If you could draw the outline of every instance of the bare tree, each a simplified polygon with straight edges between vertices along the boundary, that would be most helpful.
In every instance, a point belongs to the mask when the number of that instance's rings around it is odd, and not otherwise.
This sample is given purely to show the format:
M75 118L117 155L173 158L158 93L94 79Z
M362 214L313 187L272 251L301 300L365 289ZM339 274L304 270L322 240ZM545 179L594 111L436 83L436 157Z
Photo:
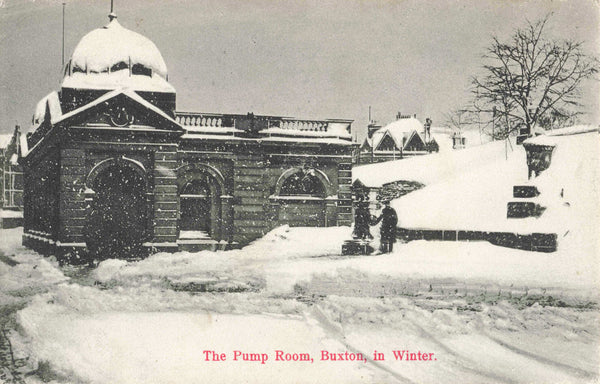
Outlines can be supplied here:
M582 42L567 40L553 40L545 36L545 28L550 16L534 23L528 22L525 28L517 29L509 41L505 43L494 37L491 45L484 56L483 75L473 78L473 102L472 111L484 117L480 120L495 139L505 139L514 131L525 128L530 134L536 126L547 128L567 122L581 113L580 88L584 80L594 78L598 71L598 60L583 51Z
M445 124L451 128L456 131L463 131L471 126L477 122L477 118L476 113L473 112L473 109L468 107L461 107L463 108L454 109L444 115L445 120Z

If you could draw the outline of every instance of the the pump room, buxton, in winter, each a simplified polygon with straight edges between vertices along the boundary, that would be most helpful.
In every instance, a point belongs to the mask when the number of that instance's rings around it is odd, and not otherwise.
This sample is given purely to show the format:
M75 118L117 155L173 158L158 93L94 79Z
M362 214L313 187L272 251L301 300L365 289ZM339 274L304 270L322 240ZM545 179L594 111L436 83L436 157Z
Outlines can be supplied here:
M349 225L351 221L351 163L353 147L350 133L351 121L338 119L314 120L247 114L219 114L176 111L176 90L169 84L166 65L156 46L148 39L121 26L112 13L109 24L83 36L66 65L60 90L44 97L36 106L31 133L23 140L24 194L24 244L37 250L86 259L99 256L124 257L158 251L220 249L246 244L279 225L324 226Z

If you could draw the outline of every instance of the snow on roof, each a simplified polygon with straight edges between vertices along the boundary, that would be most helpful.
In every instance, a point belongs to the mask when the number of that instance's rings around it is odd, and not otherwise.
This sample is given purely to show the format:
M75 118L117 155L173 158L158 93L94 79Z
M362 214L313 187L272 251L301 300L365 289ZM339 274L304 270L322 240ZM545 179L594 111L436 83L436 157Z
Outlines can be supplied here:
M358 178L366 187L377 188L389 183L402 180L419 182L427 184L448 178L454 177L470 168L476 167L504 156L505 146L504 141L497 141L492 143L456 151L449 151L386 162L355 167L353 169L353 182Z
M419 120L414 117L408 118L401 118L389 124L381 129L386 130L393 132L410 132L414 130L418 132L422 132L424 128L423 124Z
M525 140L523 144L526 146L531 144L532 145L553 146L555 146L557 141L555 137L547 135L540 135Z
M79 68L85 71L101 73L107 71L115 64L122 62L143 65L164 78L167 76L167 68L162 56L154 43L145 37L121 26L116 17L105 26L91 31L80 40L73 53L71 60L72 68Z
M52 91L38 102L35 109L32 121L33 128L39 126L43 121L45 117L46 110L46 106L49 106L50 116L52 120L57 119L62 115L62 110L58 94L56 91Z
M86 74L77 72L63 78L62 88L85 89L91 89L110 90L121 87L127 87L139 91L175 93L175 88L163 78L157 75L152 76L129 74L127 70L120 70L120 71L108 73L94 73Z
M597 227L589 223L597 223L600 216L600 207L597 203L600 189L600 174L597 165L600 161L600 136L593 132L587 134L556 136L557 144L550 167L535 179L527 180L526 153L522 146L513 146L514 151L509 151L507 161L504 152L504 140L449 153L454 154L476 153L485 148L489 155L487 159L471 156L475 166L468 167L443 179L433 180L424 188L401 197L392 203L398 214L401 227L416 229L502 231L524 234L541 232L559 234L559 248L562 242L573 242L568 246L581 247L596 247L595 251L583 252L592 255L597 255L598 239ZM530 201L547 208L539 218L511 219L506 218L507 202L521 200L513 198L513 185L536 185L541 194Z
M177 126L182 127L175 120L159 108L147 101L132 90L124 88L120 88L106 93L95 100L81 107L60 116L57 119L51 120L51 124L54 125L64 121L106 101L120 94L123 94L144 106L146 108L153 111L172 123ZM31 149L27 148L27 143L22 141L22 156L25 157L43 140L39 140ZM22 138L26 137L22 134Z
M328 132L335 135L339 137L346 137L351 138L350 128L350 124L346 122L342 123L330 122L328 125Z
M306 137L340 138L346 138L350 139L351 137L350 133L347 132L345 128L334 127L334 129L329 129L326 131L318 131L296 130L291 129L271 128L266 129L259 131L262 133L272 135L297 136Z
M348 123L341 123L329 122L327 131L316 131L293 129L286 129L274 127L260 130L259 133L263 134L269 137L284 137L317 138L351 139L351 134L347 131ZM219 134L223 135L243 132L243 130L234 127L218 126L198 126L181 124L188 134Z
M422 133L424 130L424 126L419 120L413 117L408 118L402 118L385 126L385 127L379 129L373 134L372 143L376 149L387 132L392 137L398 148L402 148L410 139L415 132L420 138Z
M123 94L143 105L144 107L153 111L174 124L181 126L176 121L162 110L144 99L131 89L121 88L106 93L95 100L81 107L62 115L59 119L52 120L53 125L63 121L95 106L120 94Z
M29 151L27 139L27 136L24 134L23 133L20 137L20 143L21 156L24 157L26 156Z
M194 134L196 133L219 134L230 134L238 132L242 132L242 130L231 127L220 126L216 127L212 126L200 126L182 125L186 132Z
M550 146L554 146L561 140L560 138L561 136L574 135L599 131L598 127L593 126L589 125L579 125L555 130L547 131L542 135L536 136L525 140L524 144L541 145Z
M70 68L63 81L62 87L66 88L87 89L114 89L120 87L130 87L136 90L166 92L174 92L174 88L166 82L167 68L163 58L155 44L145 37L121 26L115 17L106 26L91 31L81 39L74 51L70 61ZM137 64L151 70L151 75L135 74L130 74L130 68Z
M273 136L259 137L255 138L224 135L192 132L190 131L181 136L182 139L210 139L221 140L225 139L230 140L248 141L271 142L285 142L308 143L314 142L315 143L339 145L354 145L351 141L334 137L312 137L308 136L302 137L294 136L290 137L280 136ZM212 133L217 132L213 130Z

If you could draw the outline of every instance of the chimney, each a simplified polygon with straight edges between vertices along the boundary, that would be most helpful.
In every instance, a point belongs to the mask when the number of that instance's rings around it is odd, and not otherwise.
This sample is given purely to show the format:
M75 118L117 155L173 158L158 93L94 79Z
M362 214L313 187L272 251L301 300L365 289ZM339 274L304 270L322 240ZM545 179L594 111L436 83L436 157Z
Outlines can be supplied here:
M427 118L426 118L424 126L424 137L426 142L431 140L430 130L432 122L432 121L429 117Z
M372 120L368 125L368 129L367 134L369 139L372 138L374 133L381 128L383 127L374 120Z

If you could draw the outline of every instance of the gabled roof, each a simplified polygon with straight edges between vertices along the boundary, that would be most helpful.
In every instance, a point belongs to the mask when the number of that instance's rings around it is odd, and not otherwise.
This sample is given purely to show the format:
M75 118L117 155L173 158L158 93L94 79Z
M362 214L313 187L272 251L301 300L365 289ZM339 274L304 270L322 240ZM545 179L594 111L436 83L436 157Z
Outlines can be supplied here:
M162 118L183 131L183 128L174 119L159 108L147 101L136 93L135 91L126 88L123 88L108 92L91 102L74 110L62 115L57 119L51 121L52 125L54 125L65 122L74 117L101 104L118 96L123 95L158 115Z
M144 99L131 89L125 88L120 88L106 93L89 103L67 113L58 116L47 113L45 118L37 127L28 143L22 148L23 156L26 156L36 148L53 129L54 126L66 124L78 121L75 119L85 117L87 112L109 101L122 96L157 116L168 125L171 130L175 131L184 132L180 124L162 110ZM28 151L27 144L33 145ZM47 125L42 126L43 122ZM46 121L49 117L50 121Z
M21 154L19 144L21 136L20 128L17 124L12 134L6 134L0 135L0 150L4 150L4 156L8 159L10 156L10 162L15 164L14 154L17 158Z
M360 150L371 150L372 146L371 147L372 141L372 140L367 137L367 139L366 137L360 147Z
M381 149L381 146L387 141L385 140L390 141L394 143L394 150L400 151L403 148L403 144L402 139L398 140L397 138L392 136L389 131L383 131L382 134L377 136L377 141L373 140L376 144L374 147L376 151L380 151L385 149ZM375 136L374 134L374 138L375 140Z
M417 119L413 117L408 118L402 118L389 124L375 132L372 139L373 147L377 149L382 141L386 136L390 136L394 141L398 149L403 148L413 139L413 136L417 135L421 141L425 142L421 136L424 128L422 123Z

